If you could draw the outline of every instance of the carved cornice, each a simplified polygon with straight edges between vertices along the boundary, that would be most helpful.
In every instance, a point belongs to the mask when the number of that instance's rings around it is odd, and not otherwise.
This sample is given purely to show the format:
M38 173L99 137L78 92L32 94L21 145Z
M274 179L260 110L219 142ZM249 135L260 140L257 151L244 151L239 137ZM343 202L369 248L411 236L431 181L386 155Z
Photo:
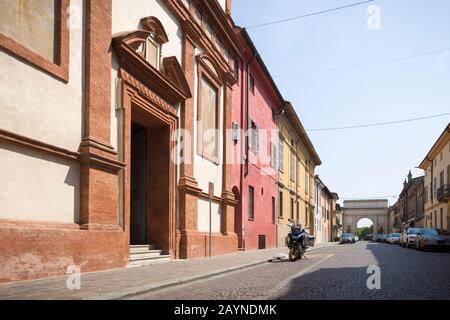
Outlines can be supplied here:
M3 142L21 147L25 149L32 150L37 152L46 154L50 156L70 161L78 161L80 154L77 152L72 151L52 145L33 139L13 133L4 129L0 129L0 141Z
M186 79L180 80L185 77L182 71L180 74L181 66L174 67L178 62L175 58L168 60L170 64L167 68L163 65L163 69L169 69L171 72L169 77L156 69L143 57L137 53L136 48L147 39L150 32L145 30L136 30L136 31L117 35L113 39L112 45L117 55L119 63L121 68L126 70L133 78L137 79L146 87L152 90L171 104L176 104L192 97L191 93L185 85ZM173 81L170 77L176 75Z
M113 149L108 146L101 144L94 140L90 139L86 139L81 142L79 149L80 153L79 160L82 165L87 165L90 167L96 167L101 168L108 171L116 172L122 169L127 165L117 160L117 152Z
M135 78L129 73L122 69L120 71L120 78L123 80L136 90L147 99L158 107L165 112L175 116L177 116L177 110L173 106L163 99L157 94L141 82Z
M112 147L103 145L96 141L87 139L82 141L80 145L79 152L72 151L52 145L26 137L1 129L0 130L0 141L23 148L27 150L31 150L36 152L68 161L84 164L96 165L96 166L106 170L115 172L125 167L125 164L117 160L117 152Z
M182 192L188 193L194 195L199 195L202 193L202 189L198 187L198 184L194 177L183 176L179 178L178 189Z

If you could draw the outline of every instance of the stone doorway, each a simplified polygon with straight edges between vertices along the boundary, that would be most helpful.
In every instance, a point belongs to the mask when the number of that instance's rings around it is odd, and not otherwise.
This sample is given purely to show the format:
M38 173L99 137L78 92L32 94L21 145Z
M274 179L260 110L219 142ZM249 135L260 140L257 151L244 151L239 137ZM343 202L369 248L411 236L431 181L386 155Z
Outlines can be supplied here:
M164 255L173 254L174 222L173 218L174 210L173 200L174 188L173 178L175 174L175 169L171 160L171 135L172 129L171 125L162 119L150 109L144 108L138 104L132 103L130 108L131 114L129 125L129 135L127 140L129 144L129 157L127 163L129 163L129 221L130 243L131 247L145 245L160 250Z

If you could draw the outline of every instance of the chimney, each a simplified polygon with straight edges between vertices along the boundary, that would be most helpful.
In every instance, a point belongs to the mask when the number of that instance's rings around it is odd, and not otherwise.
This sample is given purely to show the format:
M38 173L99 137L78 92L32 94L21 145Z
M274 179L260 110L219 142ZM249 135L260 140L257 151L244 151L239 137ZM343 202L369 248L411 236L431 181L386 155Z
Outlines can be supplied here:
M405 178L404 184L404 188L406 188L407 184L408 184L406 179Z
M412 180L412 174L410 169L408 176L408 182L411 182Z

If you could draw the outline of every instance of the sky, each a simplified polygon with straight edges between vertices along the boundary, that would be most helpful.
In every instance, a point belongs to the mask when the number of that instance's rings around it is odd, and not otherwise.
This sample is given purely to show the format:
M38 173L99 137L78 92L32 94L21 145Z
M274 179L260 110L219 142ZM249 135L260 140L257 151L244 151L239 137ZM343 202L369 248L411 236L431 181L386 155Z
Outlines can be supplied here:
M450 112L450 24L450 0L377 0L371 3L301 19L248 30L257 48L278 86L285 100L292 102L305 128L311 129L358 125L423 117ZM411 169L414 176L423 175L423 170L416 169L450 121L450 116L381 127L336 131L308 131L309 135L323 163L316 171L331 190L338 193L341 199L387 198L393 205L397 199L391 196L400 194L407 174ZM356 3L362 0L232 0L232 15L237 26L246 27ZM351 68L345 68L323 72L308 72L317 70L410 56L444 50L448 51L408 59ZM366 12L372 4L379 8L379 28L368 27L368 19L376 16Z

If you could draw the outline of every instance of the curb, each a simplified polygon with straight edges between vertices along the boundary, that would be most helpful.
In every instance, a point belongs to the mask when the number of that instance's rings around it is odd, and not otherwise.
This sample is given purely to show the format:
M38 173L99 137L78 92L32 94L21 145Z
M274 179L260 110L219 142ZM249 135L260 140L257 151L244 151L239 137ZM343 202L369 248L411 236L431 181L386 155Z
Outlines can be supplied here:
M134 297L156 291L190 283L193 282L206 279L225 274L240 270L242 270L265 264L273 260L273 258L266 259L255 262L218 270L196 276L188 277L177 280L173 280L157 283L159 284L149 284L131 288L127 290L100 295L84 298L81 300L119 300ZM331 247L337 245L334 243L329 245L318 248L312 248L307 252L311 252Z

